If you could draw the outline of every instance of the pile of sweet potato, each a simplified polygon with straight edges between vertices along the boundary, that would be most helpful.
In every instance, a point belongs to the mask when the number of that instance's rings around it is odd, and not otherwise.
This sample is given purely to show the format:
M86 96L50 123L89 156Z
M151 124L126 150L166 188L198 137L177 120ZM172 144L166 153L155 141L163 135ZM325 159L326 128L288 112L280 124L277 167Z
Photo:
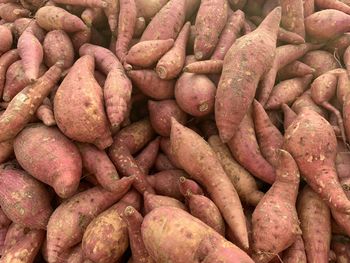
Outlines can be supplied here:
M345 0L0 0L0 263L25 263L38 262L61 263L261 263L275 262L294 263L350 263L350 1Z

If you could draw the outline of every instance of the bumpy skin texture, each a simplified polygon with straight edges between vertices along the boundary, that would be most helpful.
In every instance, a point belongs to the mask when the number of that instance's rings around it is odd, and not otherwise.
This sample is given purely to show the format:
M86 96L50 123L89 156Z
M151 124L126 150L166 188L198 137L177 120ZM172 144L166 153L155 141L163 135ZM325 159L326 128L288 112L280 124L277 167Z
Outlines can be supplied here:
M166 137L170 136L171 124L171 119L172 117L182 124L185 124L187 120L187 114L179 108L175 100L170 100L156 101L148 100L148 107L150 118L151 123L154 130L160 135Z
M262 154L271 165L276 166L278 162L277 154L278 152L277 150L282 147L283 143L283 136L279 130L274 126L269 117L260 103L255 100L253 103L254 127L255 127L256 134Z
M44 240L45 234L44 230L30 230L26 235L13 246L4 253L1 258L0 261L4 263L6 262L33 263L39 251Z
M282 261L285 263L307 263L307 261L305 249L304 242L301 235L298 235L296 238L295 242L287 249L286 249L283 253Z
M300 177L298 167L290 154L283 150L278 150L278 161L276 164L276 180L272 186L264 196L255 209L252 216L252 227L253 257L254 261L259 263L268 262L277 254L284 250L294 243L298 234L301 234L297 212L295 206L298 194Z
M175 86L175 95L176 101L180 108L187 113L193 116L199 117L207 115L214 111L215 94L216 88L214 83L205 75L200 75L189 73L183 73L178 79Z
M257 141L254 127L254 123L250 111L244 118L240 124L238 130L233 138L227 143L230 149L232 154L237 161L254 176L270 184L274 183L275 177L275 172L273 166L263 157L261 152Z
M322 201L318 194L315 193L312 189L307 186L302 191L299 196L297 208L302 230L302 235L305 247L306 254L307 258L307 262L317 263L316 262L324 263L328 262L329 258L330 247L331 237L331 218L329 209L324 201Z
M14 138L25 126L30 120L35 113L37 109L48 95L53 88L60 77L62 72L61 64L55 64L41 77L34 83L26 87L13 98L6 109L4 113L0 118L0 142L9 139Z
M35 16L36 20L40 27L41 27L47 31L56 30L62 30L68 33L72 33L74 32L86 30L86 26L82 20L78 17L61 8L54 6L44 6L37 11Z
M10 50L13 42L13 38L11 30L7 27L2 25L0 27L0 37L2 41L1 40L0 47L0 55Z
M4 248L3 253L6 253L7 249L8 250L21 240L30 230L30 228L21 226L21 225L14 223L13 223L8 227L8 231L7 231L4 243Z
M333 54L329 52L321 50L315 50L309 52L302 58L302 62L315 69L315 71L313 74L315 78L329 71L340 67L340 66L337 60L335 59Z
M225 57L223 70L216 94L215 111L216 123L222 140L226 143L234 136L237 131L238 127L254 98L257 86L259 81L262 76L272 65L276 46L277 35L281 14L281 9L277 8L269 14L256 30L251 33L244 36L237 40L232 46ZM256 57L254 61L249 58ZM244 76L242 78L242 72L244 72Z
M54 101L54 111L57 124L61 131L69 138L82 142L93 143L100 149L104 149L112 144L112 140L111 133L108 126L108 121L104 110L102 90L94 78L94 58L89 55L85 55L76 61L71 69L60 85L56 93Z
M29 227L33 229L45 229L52 211L50 203L50 197L44 186L24 171L12 169L8 169L6 170L0 170L0 174L2 179L0 183L0 204L3 211L7 216L12 221L22 226Z
M196 59L200 60L209 58L213 52L219 40L219 37L226 24L228 13L228 5L227 1L223 0L205 0L201 2L196 18L195 25L196 31L196 35L194 45L194 52Z
M146 214L155 209L159 207L165 206L169 206L178 208L187 211L187 209L185 205L181 202L174 198L169 197L165 196L152 194L145 191L144 196L144 209Z
M125 59L127 63L136 66L146 68L151 66L157 62L163 55L173 47L174 43L174 39L167 39L165 40L157 40L143 41L138 43L131 47Z
M84 234L82 242L82 247L85 257L95 262L99 262L103 263L114 262L122 256L128 247L129 246L127 228L126 222L121 217L126 207L131 205L139 209L141 201L140 195L135 191L130 191L117 203L96 217L88 226Z
M281 0L280 3L281 3L282 11L281 26L287 30L293 32L294 32L305 38L304 16L303 5L303 1L301 0Z
M338 180L335 164L336 154L337 140L332 127L326 120L314 111L306 109L300 113L294 121L285 132L284 149L290 152L295 159L301 172L312 189L318 193L327 203L333 209L347 213L350 213L350 200L348 200Z
M94 174L97 180L102 187L112 192L116 191L115 187L118 186L119 175L115 167L112 162L104 151L98 149L94 146L89 144L78 143L77 145L79 149L81 155L83 166L89 173Z
M265 108L269 110L275 110L280 108L283 103L290 105L300 96L302 95L304 91L308 88L313 78L313 74L309 74L305 76L300 78L295 78L283 81L282 81L274 87L266 104Z
M170 207L161 207L154 210L145 216L142 224L141 231L142 237L147 250L152 257L157 262L176 262L180 263L191 262L196 263L203 262L208 257L221 250L227 250L226 253L222 253L222 262L230 262L253 263L253 260L244 252L224 238L214 230L209 227L202 222L181 209Z
M173 47L166 53L162 57L158 62L156 67L156 71L158 75L161 79L173 79L177 77L180 73L183 67L185 62L186 50L186 45L188 41L191 25L188 21L183 27L175 41Z
M19 54L22 60L23 70L24 68L26 78L31 82L34 82L39 76L39 72L40 64L42 63L44 54L42 46L38 39L30 32L26 31L19 37L17 45Z
M82 161L78 150L74 144L68 139L56 128L47 126L40 124L35 124L24 129L16 138L14 144L14 149L16 157L21 166L33 176L39 180L53 187L55 191L60 197L65 198L72 196L78 188L82 171Z
M218 135L213 135L209 137L208 142L217 155L220 162L235 188L242 201L251 205L256 206L264 194L259 191L256 183L254 177L239 164L232 156L229 149L226 145L222 143Z
M6 77L6 73L11 64L18 60L19 58L18 50L17 49L13 49L1 55L0 60L0 95L2 96L3 91L5 83Z
M170 0L152 19L146 28L141 37L140 41L155 40L165 40L170 38L175 39L180 31L185 21L185 10L186 0Z
M171 151L177 161L190 176L200 183L205 186L212 200L216 204L229 226L233 231L239 242L242 247L247 248L249 247L247 229L243 212L242 206L236 191L222 167L215 153L206 142L205 140L192 130L181 125L174 119L172 119L172 126L170 138L171 146ZM214 174L216 175L215 177L211 176Z
M139 88L144 94L153 99L159 100L170 99L174 97L175 80L166 80L160 79L156 72L152 70L132 70L127 73L130 79L131 79L135 86Z
M58 261L60 255L67 249L77 244L82 240L84 232L91 221L99 214L108 208L122 197L129 189L133 182L133 178L124 178L119 181L119 191L114 193L109 192L100 187L96 187L89 189L74 196L59 206L54 212L50 218L47 228L47 247L48 261L55 263Z
M73 45L68 35L62 30L54 30L47 33L44 40L43 44L44 54L44 58L45 64L49 67L56 63L57 61L61 60L65 61L64 62L63 68L68 68L72 66L74 61L74 52Z
M123 217L127 224L127 228L128 232L133 263L152 263L154 262L146 250L145 245L142 239L141 231L141 227L143 220L142 215L132 206L127 206L124 211Z
M327 10L322 10L313 14L309 16L305 19L305 28L307 35L315 41L320 42L328 41L340 36L345 32L349 31L350 27L350 16L347 14L337 10L333 9L325 9Z
M137 152L141 149L151 140L154 135L154 132L149 121L150 120L145 119L140 121L132 123L132 124L124 128L114 137L114 141L112 145L109 150L109 155L111 159L117 168L120 173L127 176L135 176L134 186L138 191L142 193L146 191L153 193L154 192L151 186L146 181L145 175L142 171L138 166L136 161L132 155Z

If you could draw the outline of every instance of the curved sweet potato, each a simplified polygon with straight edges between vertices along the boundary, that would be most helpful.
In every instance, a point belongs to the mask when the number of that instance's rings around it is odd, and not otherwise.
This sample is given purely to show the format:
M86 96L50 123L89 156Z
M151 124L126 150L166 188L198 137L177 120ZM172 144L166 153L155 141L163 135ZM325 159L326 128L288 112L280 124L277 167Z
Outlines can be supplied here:
M295 61L291 63L280 69L277 74L279 80L284 80L298 77L302 77L309 74L314 74L315 71L316 70L311 67L299 61Z
M340 67L339 63L334 57L334 55L329 52L322 50L315 50L307 53L301 60L302 62L316 70L313 74L315 78L329 71Z
M148 174L150 169L152 168L154 164L158 154L159 148L160 139L158 136L157 138L150 142L135 158L135 160L137 164L142 171L143 173Z
M146 214L159 207L165 206L169 206L178 208L187 211L187 209L185 205L181 202L176 199L171 197L153 194L149 193L146 191L143 196L144 198L144 210Z

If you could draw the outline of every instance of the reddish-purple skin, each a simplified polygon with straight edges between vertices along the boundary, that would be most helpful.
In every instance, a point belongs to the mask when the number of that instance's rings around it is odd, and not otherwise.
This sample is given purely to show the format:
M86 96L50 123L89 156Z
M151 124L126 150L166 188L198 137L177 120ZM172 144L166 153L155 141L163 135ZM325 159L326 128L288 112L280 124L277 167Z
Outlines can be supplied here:
M0 229L3 229L8 227L11 223L11 221L6 215L0 207Z
M165 137L162 137L160 143L160 147L163 153L167 156L170 161L176 168L181 169L181 165L179 163L176 159L174 155L171 150L171 146L170 139Z
M223 60L217 60L211 59L209 60L197 61L187 65L183 70L185 72L200 74L220 74L222 70L223 66Z
M9 169L7 170L0 170L1 177L2 179L0 183L0 204L3 211L10 220L20 225L34 229L45 229L52 211L53 211L50 204L50 197L43 184L40 183L25 172L20 170Z
M87 7L105 8L107 7L107 3L101 0L73 0L75 1L67 0L54 0L55 3L60 4L71 5L75 5Z
M315 0L315 4L318 8L323 9L335 9L343 12L347 14L350 14L350 7L346 1L330 0Z
M171 123L171 119L172 117L182 124L185 124L187 120L187 114L183 111L180 108L177 104L175 100L168 100L156 101L148 100L148 108L150 116L150 120L153 128L159 135L166 137L170 137Z
M303 240L301 235L298 235L295 242L287 249L283 252L283 254L282 261L285 263L307 263L307 261L305 249Z
M196 195L204 195L204 193L202 189L197 183L196 181L189 179L184 176L180 177L177 183L178 183L179 190L181 194L185 197L195 194Z
M75 51L78 53L80 47L87 43L92 42L92 28L85 27L87 28L84 30L78 31L72 34L71 36L71 40Z
M295 119L296 119L297 115L287 104L282 104L281 107L282 111L283 109L284 119L284 123L283 121L284 126L284 130L288 130L287 129L292 123Z
M128 77L132 80L133 84L142 91L142 93L153 99L159 100L170 99L174 97L175 80L166 80L160 79L155 71L151 70L132 70L127 72Z
M276 47L277 35L281 14L281 8L275 8L265 19L256 30L238 39L232 46L225 57L223 70L216 94L215 107L215 117L220 136L223 142L226 143L234 136L238 129L240 123L243 119L254 98L259 81L265 72L270 68L273 63L274 55ZM255 56L255 60L250 59ZM245 74L242 76L242 71Z
M37 23L34 19L26 18L19 18L13 23L15 27L16 32L16 36L18 37L25 31L29 31L41 42L44 40L46 33Z
M322 116L322 117L327 118L328 114L328 112L324 109L320 107L313 101L311 97L311 93L310 89L306 91L300 96L300 97L296 99L294 103L292 104L291 109L297 114L301 113L302 110L306 108L308 108L316 112Z
M220 35L225 26L227 21L228 11L228 5L227 1L223 0L202 0L199 9L197 13L195 24L196 31L196 35L194 43L194 52L196 59L200 60L207 59L211 56L219 40Z
M30 228L21 226L21 225L14 223L12 223L8 228L8 229L4 243L4 249L3 251L4 253L21 240L30 230Z
M50 218L47 228L47 246L48 262L56 263L60 255L67 249L77 244L82 240L84 232L91 221L99 214L108 208L122 197L130 188L134 180L134 177L126 177L119 180L119 190L114 193L107 191L100 187L96 187L89 189L74 196L59 206L54 212Z
M114 137L114 141L112 145L109 149L109 155L112 161L120 173L127 176L135 176L134 186L138 191L142 193L146 191L153 193L154 192L151 186L147 183L145 175L142 171L138 166L136 161L132 155L142 149L154 136L154 132L149 121L150 120L145 119L140 121L132 123L132 124L124 128Z
M315 50L307 53L301 60L302 62L315 69L315 71L313 74L315 78L329 71L340 67L339 62L337 61L332 53L322 50Z
M287 30L296 33L304 38L305 38L304 14L303 7L303 0L281 0L282 13L281 24L282 27Z
M345 51L348 47L350 44L350 34L348 33L344 33L344 34L337 38L331 41L327 42L327 43L324 47L324 49L333 54L335 53L337 56L338 57L343 57ZM344 62L345 64L345 61Z
M154 164L158 154L159 148L160 139L158 136L157 138L150 142L135 158L135 160L140 169L142 170L144 174L148 174L150 169L152 168Z
M47 33L43 42L44 58L45 64L49 67L51 66L60 60L64 62L63 68L68 68L72 66L74 62L74 50L72 42L67 34L62 30L54 30Z
M284 80L298 77L302 77L308 74L312 74L316 71L313 68L299 61L295 61L291 63L280 69L277 74L277 78L280 80Z
M1 40L0 47L0 55L10 50L13 42L13 38L11 30L7 27L2 25L0 27L0 36Z
M9 159L13 153L13 139L11 139L6 141L0 142L0 163L3 163ZM1 222L0 224L1 226Z
M27 17L30 15L30 11L24 8L18 3L2 3L0 7L0 17L6 21L9 22L13 22L17 19L23 17Z
M39 180L53 187L55 191L60 197L65 198L72 196L76 191L79 184L82 171L82 161L78 150L75 145L60 132L57 128L51 127L47 127L40 124L26 127L16 138L14 144L14 149L16 157L21 166L33 176Z
M186 0L170 0L152 19L144 31L141 37L140 41L155 40L163 40L171 38L175 39L180 31L185 21L186 9L185 10Z
M176 169L176 168L170 161L166 155L162 153L159 153L155 161L155 169L158 171L164 171L169 170Z
M144 192L144 210L146 214L155 209L162 206L167 206L176 207L183 210L187 211L186 207L183 203L176 199L171 197L160 195L153 194L146 192Z
M13 49L1 55L0 60L0 96L2 96L3 91L5 83L6 78L6 74L7 70L10 66L12 64L19 59L19 55L17 49Z

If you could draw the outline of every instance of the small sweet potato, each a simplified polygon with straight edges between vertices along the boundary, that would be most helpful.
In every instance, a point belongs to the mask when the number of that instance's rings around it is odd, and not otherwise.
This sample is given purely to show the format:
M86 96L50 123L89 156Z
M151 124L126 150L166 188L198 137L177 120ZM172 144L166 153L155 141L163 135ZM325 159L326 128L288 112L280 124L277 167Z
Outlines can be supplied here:
M11 64L18 60L19 58L18 50L16 49L15 49L8 51L0 56L0 95L2 96L3 91L5 83L6 77L6 73Z
M56 122L54 118L53 108L51 103L49 99L47 98L46 97L42 105L40 105L36 112L36 117L43 122L44 125L48 126L52 126L56 125Z
M218 60L210 59L212 60L207 60L194 62L187 65L183 70L185 72L200 74L220 74L222 70L223 66L223 60Z
M10 50L13 43L13 38L11 30L7 27L3 25L0 25L0 37L2 41L1 40L0 47L0 55L1 55L6 52Z
M314 76L315 77L317 77L329 71L340 67L339 62L334 58L333 54L323 50L315 50L307 53L301 60L302 62L315 69Z
M150 169L152 168L154 164L158 154L159 148L160 139L158 136L157 138L150 142L135 158L135 160L137 164L142 171L143 173L148 174Z
M311 67L299 61L295 61L291 63L280 69L277 74L279 80L284 80L298 77L302 77L309 74L314 74L315 71L316 70Z
M5 170L0 170L1 177L2 179L0 183L0 204L3 211L10 220L22 226L29 227L33 229L45 229L52 211L50 203L50 197L43 184L42 184L23 171L14 169L9 169Z
M202 195L204 195L204 193L202 189L195 181L182 176L183 177L180 177L178 181L179 189L181 193L183 196L187 196L191 194Z
M151 194L146 191L143 196L144 198L144 210L146 214L155 209L159 207L165 206L169 206L178 208L187 211L187 209L185 205L181 202L174 198L166 196Z
M155 161L155 169L160 172L161 171L165 171L169 170L176 169L174 165L171 162L165 154L161 153L159 153Z

